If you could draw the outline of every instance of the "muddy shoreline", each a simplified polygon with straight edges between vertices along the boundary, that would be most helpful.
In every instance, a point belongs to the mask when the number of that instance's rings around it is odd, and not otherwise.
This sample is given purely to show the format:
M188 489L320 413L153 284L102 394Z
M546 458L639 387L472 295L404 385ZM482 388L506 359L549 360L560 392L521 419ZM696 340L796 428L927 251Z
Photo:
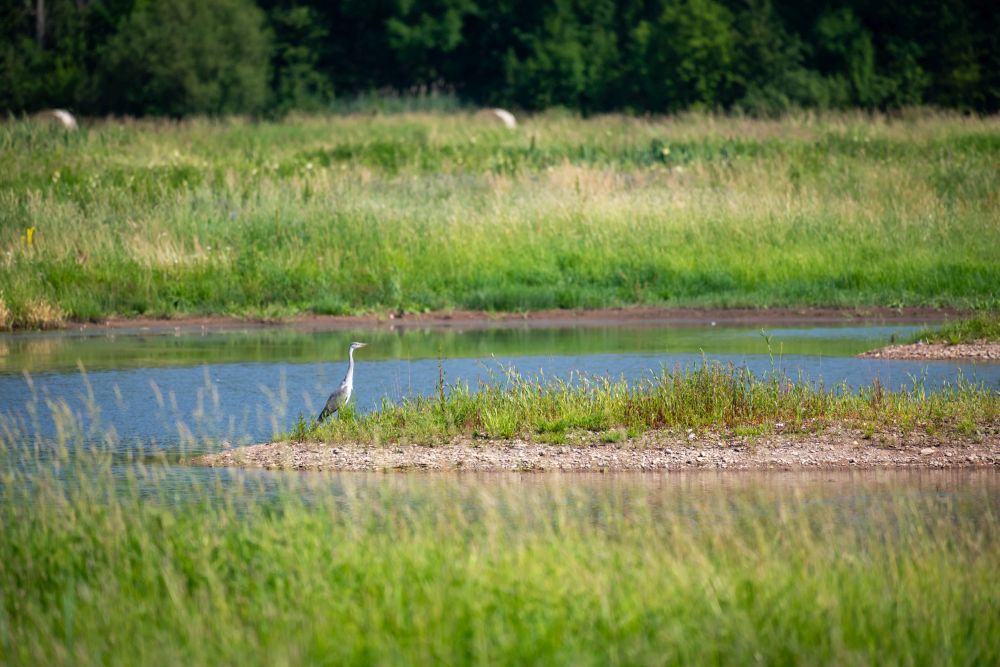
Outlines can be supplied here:
M129 318L113 317L97 323L67 322L63 328L86 332L117 331L219 331L285 327L306 331L331 331L370 328L459 328L465 330L498 327L523 326L542 328L557 327L624 325L634 326L791 325L845 325L867 323L936 323L961 317L966 312L955 309L869 307L865 308L687 308L630 307L589 310L549 310L514 313L458 310L416 314L390 312L352 316L305 315L275 320L228 316L184 316L173 318Z
M729 437L713 433L650 432L635 440L612 444L602 443L594 437L568 445L543 444L523 440L487 441L461 437L440 446L403 444L372 446L279 442L231 449L189 460L194 466L256 468L305 471L358 471L381 472L420 470L496 472L511 471L563 472L660 471L704 469L725 470L823 470L844 469L1000 467L1000 428L992 427L989 433L970 438L913 431L908 433L887 431L866 434L850 428L833 427L820 434L775 434L751 438Z

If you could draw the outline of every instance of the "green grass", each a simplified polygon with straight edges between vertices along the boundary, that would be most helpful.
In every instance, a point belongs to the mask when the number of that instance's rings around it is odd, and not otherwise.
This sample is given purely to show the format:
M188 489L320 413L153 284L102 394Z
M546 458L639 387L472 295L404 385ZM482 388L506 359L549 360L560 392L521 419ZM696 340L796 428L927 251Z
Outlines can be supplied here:
M305 424L288 438L300 441L378 444L397 442L442 443L460 435L504 440L517 436L544 442L565 443L567 433L599 432L601 441L617 442L653 429L698 429L742 436L768 434L779 421L786 432L817 432L833 424L860 428L942 431L972 435L1000 424L1000 392L964 381L940 391L926 392L918 380L905 391L887 391L877 382L853 391L845 386L825 387L772 374L760 378L747 370L707 363L695 369L665 369L655 377L635 383L599 377L581 377L575 382L527 380L513 373L473 390L463 384L448 388L441 386L437 396L411 398L398 403L384 402L380 409L358 416L349 407L340 417L309 428Z
M215 313L277 317L305 312L337 314L396 309L415 311L461 308L509 311L639 304L716 306L841 305L997 307L1000 278L1000 126L997 119L926 113L894 118L861 115L799 116L773 121L694 115L649 120L612 116L584 120L555 113L526 118L514 133L466 113L301 117L275 124L224 120L98 122L73 135L17 121L0 125L0 327L42 327L109 316Z
M152 466L123 479L107 456L57 457L41 469L16 466L7 450L0 496L0 660L4 665L397 664L885 664L996 664L1000 659L1000 590L995 584L1000 561L1000 505L993 486L977 494L887 490L884 480L861 507L850 507L824 478L810 499L775 487L728 484L717 492L657 494L658 485L558 483L536 487L494 480L494 484L421 484L422 477L342 478L342 485L294 483L294 475L269 496L254 484L224 486L214 500L172 500L174 490Z
M987 341L996 342L1000 341L1000 313L986 313L971 318L948 323L940 327L924 329L914 335L912 342L945 343L952 345L980 341Z

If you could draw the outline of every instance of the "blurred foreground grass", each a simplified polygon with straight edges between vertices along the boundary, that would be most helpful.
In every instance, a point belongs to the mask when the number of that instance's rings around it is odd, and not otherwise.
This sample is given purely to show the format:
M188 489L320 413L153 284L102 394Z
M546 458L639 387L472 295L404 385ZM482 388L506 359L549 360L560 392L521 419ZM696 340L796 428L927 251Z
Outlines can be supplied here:
M250 123L239 119L97 123L73 135L19 121L0 125L0 328L37 328L109 316L214 313L267 316L461 308L512 311L642 304L722 306L849 305L997 307L1000 278L1000 126L995 119L917 111L894 118L864 115L804 115L773 121L694 115L655 119L610 116L584 120L555 113L527 118L514 133L463 113L293 118L281 123Z
M1000 591L994 581L1000 562L1000 500L995 479L978 491L920 493L883 486L873 496L844 488L850 502L819 485L812 494L763 485L660 495L655 484L540 483L531 488L510 479L429 484L407 476L316 478L289 477L265 494L253 484L218 484L213 493L170 502L170 491L156 492L155 471L121 473L106 457L87 455L48 469L27 472L5 463L0 497L0 662L7 665L172 664L666 664L996 664L1000 659Z
M0 419L0 665L179 664L668 664L873 664L996 664L1000 659L1000 589L994 583L1000 563L1000 482L993 471L977 472L979 483L931 481L925 488L880 483L860 492L861 476L833 488L826 474L808 486L788 488L772 477L740 477L760 483L712 485L710 477L692 477L691 485L663 494L664 476L557 476L303 475L207 470L165 465L165 458L123 453L110 431L99 441L59 403L48 403L57 425L55 440L27 436ZM673 409L673 420L773 418L798 402L808 414L834 414L837 410L884 418L997 418L997 395L969 387L930 396L881 394L874 388L840 399L777 382L753 381L712 366L633 393L631 402ZM537 389L528 384L488 394L480 405L506 410L529 397L542 415L554 405L571 414L606 415L609 406L629 404L613 384Z

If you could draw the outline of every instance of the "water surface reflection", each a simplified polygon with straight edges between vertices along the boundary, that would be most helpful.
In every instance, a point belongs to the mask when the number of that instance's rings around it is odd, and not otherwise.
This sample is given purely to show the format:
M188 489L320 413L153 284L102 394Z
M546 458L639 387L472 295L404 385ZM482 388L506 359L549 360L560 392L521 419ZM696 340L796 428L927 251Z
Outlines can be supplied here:
M50 441L60 433L52 412L68 411L79 421L83 443L112 442L116 453L204 451L221 445L262 441L291 429L298 417L312 418L344 374L346 344L355 337L371 343L358 356L354 399L359 412L375 409L383 401L433 393L442 373L448 383L477 384L502 380L508 368L528 377L566 378L594 375L638 381L668 369L696 367L708 359L747 368L758 374L777 372L828 386L844 383L851 388L879 379L887 388L898 389L920 383L931 391L962 380L1000 387L1000 364L986 364L858 359L853 354L907 334L908 327L829 327L776 329L764 335L756 328L617 327L566 329L423 330L313 333L290 331L264 331L201 335L82 336L54 334L3 337L0 379L0 414L20 437Z

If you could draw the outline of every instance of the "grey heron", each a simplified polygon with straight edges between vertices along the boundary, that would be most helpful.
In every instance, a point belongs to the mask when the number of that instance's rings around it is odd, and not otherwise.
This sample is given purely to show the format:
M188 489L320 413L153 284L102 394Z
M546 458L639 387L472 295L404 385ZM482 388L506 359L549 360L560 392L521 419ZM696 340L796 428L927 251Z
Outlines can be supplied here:
M356 342L352 342L349 348L349 363L347 372L345 378L338 387L329 397L325 405L318 418L317 422L321 423L331 415L338 412L340 408L348 402L351 396L353 389L354 359L353 354L355 350L366 346L366 343Z

